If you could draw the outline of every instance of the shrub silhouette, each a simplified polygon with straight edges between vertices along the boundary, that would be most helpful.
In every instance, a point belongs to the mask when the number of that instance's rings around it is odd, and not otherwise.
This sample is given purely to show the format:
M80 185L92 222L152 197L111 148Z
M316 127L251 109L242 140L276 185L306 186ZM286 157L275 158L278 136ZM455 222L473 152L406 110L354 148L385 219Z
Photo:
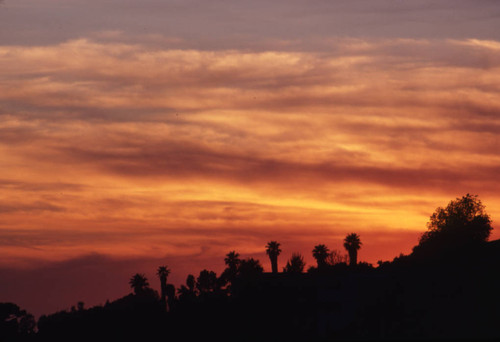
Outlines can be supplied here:
M304 259L302 255L299 253L292 253L292 255L290 259L287 263L285 267L283 268L283 272L288 273L301 273L304 271L305 265Z

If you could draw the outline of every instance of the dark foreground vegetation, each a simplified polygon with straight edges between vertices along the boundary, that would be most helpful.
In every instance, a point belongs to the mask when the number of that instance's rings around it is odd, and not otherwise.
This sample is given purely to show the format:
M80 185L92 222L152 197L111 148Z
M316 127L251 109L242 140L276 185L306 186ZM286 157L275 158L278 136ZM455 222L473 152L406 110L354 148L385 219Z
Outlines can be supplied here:
M330 251L324 244L317 245L312 252L318 264L304 272L305 265L302 256L295 252L282 271L278 272L278 257L281 251L278 241L269 242L266 249L271 265L272 273L264 273L260 261L253 259L241 259L235 251L227 254L225 260L226 268L220 276L208 270L201 271L197 277L188 276L184 285L177 289L167 282L170 271L166 265L158 267L157 273L161 286L160 294L150 288L148 280L140 273L131 277L130 283L133 293L115 301L87 309L80 303L76 308L41 317L36 324L32 316L10 303L0 303L0 341L116 341L121 340L156 341L285 341L386 340L469 339L473 340L500 339L500 240L487 242L492 229L490 220L477 196L467 195L450 202L446 208L438 208L430 218L427 231L422 236L410 255L401 255L392 261L379 261L377 267L357 261L357 252L363 244L357 234L349 234L344 240L347 256L338 251Z

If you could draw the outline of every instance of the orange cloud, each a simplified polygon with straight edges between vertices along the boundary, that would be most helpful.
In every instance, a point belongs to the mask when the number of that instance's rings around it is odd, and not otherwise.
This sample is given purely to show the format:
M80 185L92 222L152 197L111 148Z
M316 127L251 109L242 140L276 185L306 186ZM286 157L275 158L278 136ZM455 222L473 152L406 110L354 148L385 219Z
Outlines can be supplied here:
M0 46L1 81L0 86L0 151L3 166L0 170L0 242L5 263L29 265L34 260L64 260L94 253L120 258L162 254L168 257L203 254L209 261L234 249L264 258L263 247L268 239L281 240L287 253L299 251L309 256L314 244L323 243L341 250L344 235L355 230L365 239L360 258L372 262L408 252L425 228L425 223L434 209L467 192L479 194L495 222L500 201L497 180L500 163L498 147L500 101L496 95L500 86L497 41L407 40L364 40L340 39L331 42L332 50L319 52L155 49L137 44L105 43L83 39L46 47Z

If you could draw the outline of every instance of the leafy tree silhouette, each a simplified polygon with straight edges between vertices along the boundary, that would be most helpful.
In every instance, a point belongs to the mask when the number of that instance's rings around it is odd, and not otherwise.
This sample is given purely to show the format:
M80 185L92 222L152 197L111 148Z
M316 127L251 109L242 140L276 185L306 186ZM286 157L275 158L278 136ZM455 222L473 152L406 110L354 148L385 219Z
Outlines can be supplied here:
M19 306L13 303L0 303L0 341L18 341L28 339L34 336L34 331L36 323L34 316L19 308Z
M204 269L200 273L197 279L196 286L198 290L201 294L205 294L210 292L214 292L216 290L217 280L217 276L215 272Z
M333 266L340 264L347 264L348 259L348 255L342 253L338 250L335 249L330 252L328 256L326 261L328 265Z
M196 281L194 275L190 274L187 276L186 283L186 284L188 288L191 292L195 292Z
M79 301L77 304L77 310L79 311L83 311L85 307L85 305L83 301Z
M131 277L132 278L128 281L131 287L136 295L144 294L145 290L149 287L149 283L147 279L144 274L140 274L138 273Z
M259 260L252 258L241 259L238 269L238 273L233 286L231 288L231 294L241 299L241 294L244 293L243 297L246 297L246 300L252 302L252 305L255 304L253 296L255 293L255 287L264 271L264 270Z
M261 264L260 265L260 261L252 258L247 258L249 259L242 259L239 266L238 273L239 276L245 278L250 278L255 277L263 273L263 268Z
M413 248L413 255L420 255L431 256L448 251L454 250L460 247L467 245L482 243L487 241L492 230L490 217L485 211L485 207L479 199L477 195L466 194L460 198L450 201L446 208L438 207L430 217L430 221L427 223L428 231L422 234L419 240L419 244Z
M186 285L181 285L181 286L178 290L179 295L179 299L184 300L193 300L196 296L196 281L194 275L190 274L187 277L186 281Z
M280 245L281 244L276 241L270 241L266 246L266 252L270 259L272 268L272 273L278 273L278 257L281 252Z
M159 266L157 270L157 276L158 276L160 280L161 290L161 299L162 303L166 303L167 291L167 279L171 271L167 266Z
M324 269L327 265L327 261L326 263L329 254L329 250L327 246L323 244L320 244L315 246L312 252L313 256L316 260L318 268L319 269Z
M350 233L352 234L348 234L344 240L344 247L347 251L349 255L349 262L350 266L355 266L357 263L357 252L361 247L362 244L359 237L360 236L355 233Z
M304 271L305 265L304 259L302 255L299 253L292 253L291 257L288 261L286 265L283 269L283 272L288 273L301 273Z

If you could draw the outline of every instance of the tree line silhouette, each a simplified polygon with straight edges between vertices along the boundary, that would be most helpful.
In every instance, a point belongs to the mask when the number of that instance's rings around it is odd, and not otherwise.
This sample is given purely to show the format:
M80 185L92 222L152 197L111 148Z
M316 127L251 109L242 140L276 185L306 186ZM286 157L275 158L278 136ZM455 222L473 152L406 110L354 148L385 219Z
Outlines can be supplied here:
M36 323L33 316L12 303L0 303L0 341L75 341L128 339L193 340L207 339L249 341L286 341L347 340L457 338L487 339L500 337L500 299L498 273L500 262L500 240L487 242L492 230L491 220L479 198L469 194L450 202L445 208L439 207L431 216L426 229L409 255L402 254L391 261L378 261L378 268L365 262L358 262L358 252L362 245L360 237L357 233L348 233L343 242L346 254L318 243L311 251L317 265L305 269L304 257L295 251L279 273L278 259L282 251L279 241L269 241L265 247L272 271L266 274L259 260L252 258L243 258L235 251L228 252L224 258L225 268L219 276L214 272L204 269L196 276L189 274L184 284L177 288L167 282L172 270L166 265L158 266L156 274L160 283L160 293L150 287L149 281L144 274L138 273L131 276L129 283L132 293L115 301L86 309L81 302L70 310L42 316Z

